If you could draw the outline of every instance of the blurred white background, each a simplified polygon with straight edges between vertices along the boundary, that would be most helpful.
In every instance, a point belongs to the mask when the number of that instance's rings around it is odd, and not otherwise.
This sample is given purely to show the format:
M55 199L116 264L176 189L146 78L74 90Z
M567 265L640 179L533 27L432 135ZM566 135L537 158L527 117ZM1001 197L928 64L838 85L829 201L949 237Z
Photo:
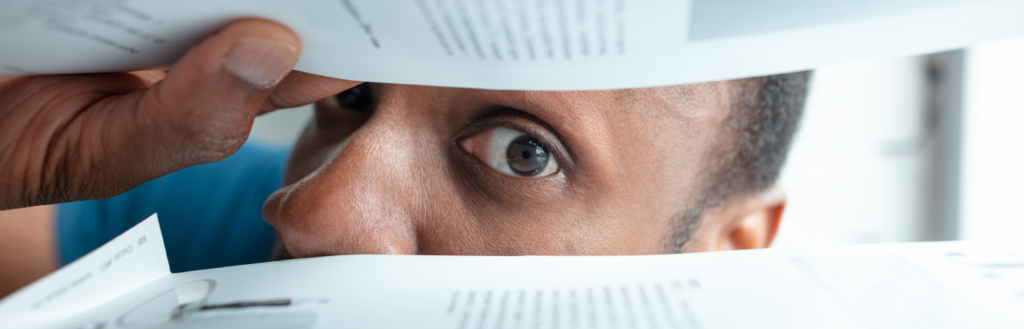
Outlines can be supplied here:
M817 70L803 121L780 181L788 193L790 202L775 246L804 246L960 239L1019 242L1024 230L1024 215L1017 206L1024 196L1024 128L1024 37L978 45L958 53L854 63Z
M1016 203L1024 201L1024 99L1024 37L979 45L966 50L919 57L876 60L821 68L815 72L804 117L779 182L790 198L775 246L788 247L960 239L1018 241L1024 232L1024 216ZM292 143L311 116L311 107L280 111L258 118L251 139L285 146Z
M922 236L925 176L923 172L928 163L927 149L923 146L926 135L926 63L923 57L857 63L823 68L815 72L804 116L779 183L787 193L789 201L775 246L796 246L905 241L921 240Z
M967 53L965 71L965 112L963 144L964 148L961 181L962 189L960 239L1024 242L1024 214L1018 206L1024 202L1024 116L1024 37L976 46Z

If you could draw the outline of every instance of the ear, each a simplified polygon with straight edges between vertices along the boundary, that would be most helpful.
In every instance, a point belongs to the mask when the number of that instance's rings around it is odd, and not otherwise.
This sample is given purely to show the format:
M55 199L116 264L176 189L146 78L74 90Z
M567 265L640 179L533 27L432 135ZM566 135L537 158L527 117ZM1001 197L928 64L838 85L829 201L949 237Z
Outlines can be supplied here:
M716 248L718 250L732 250L766 248L770 246L776 235L786 203L785 195L781 188L773 186L749 196L744 197L733 207L724 213L723 224Z

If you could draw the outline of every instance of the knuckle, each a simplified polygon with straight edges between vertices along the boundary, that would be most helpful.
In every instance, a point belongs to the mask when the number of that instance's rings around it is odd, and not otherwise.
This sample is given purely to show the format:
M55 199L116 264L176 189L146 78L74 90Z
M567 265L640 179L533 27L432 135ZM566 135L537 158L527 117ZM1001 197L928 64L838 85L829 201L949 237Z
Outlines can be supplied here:
M237 126L220 124L213 122L206 122L200 121L189 134L186 139L188 144L187 149L193 150L193 162L200 163L216 162L224 159L234 153L243 145L247 138L248 130Z

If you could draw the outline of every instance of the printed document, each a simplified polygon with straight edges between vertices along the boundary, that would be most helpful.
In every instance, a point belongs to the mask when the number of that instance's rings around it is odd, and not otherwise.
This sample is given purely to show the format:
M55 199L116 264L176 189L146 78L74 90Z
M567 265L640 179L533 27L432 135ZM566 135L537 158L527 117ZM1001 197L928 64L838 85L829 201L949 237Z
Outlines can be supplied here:
M198 42L235 19L257 17L279 21L296 31L303 41L303 54L295 69L321 75L360 81L494 89L551 90L616 89L700 82L790 72L850 61L921 54L964 47L975 43L1024 34L1020 13L1024 12L1024 2L1016 0L595 0L284 0L1 0L0 7L0 75L112 72L167 67Z
M0 302L0 328L560 328L1024 328L1024 247L993 246L964 242L945 242L853 246L810 250L782 249L647 256L526 256L517 257L352 255L281 261L174 274L169 272L155 215L94 252Z

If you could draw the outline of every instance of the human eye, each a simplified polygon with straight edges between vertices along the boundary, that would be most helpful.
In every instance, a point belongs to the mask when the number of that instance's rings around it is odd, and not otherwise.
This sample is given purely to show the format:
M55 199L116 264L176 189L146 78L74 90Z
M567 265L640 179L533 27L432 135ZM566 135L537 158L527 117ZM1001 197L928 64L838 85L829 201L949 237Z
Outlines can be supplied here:
M369 110L372 104L371 91L369 86L367 83L363 83L337 94L333 98L336 105L341 108L351 110L357 112L365 112Z
M538 138L516 130L502 127L492 127L458 141L462 149L471 154L492 168L506 175L531 178L547 176L558 172L558 163L551 153Z
M363 83L317 102L315 108L315 127L322 131L353 130L366 121L375 111L373 88L367 83Z

